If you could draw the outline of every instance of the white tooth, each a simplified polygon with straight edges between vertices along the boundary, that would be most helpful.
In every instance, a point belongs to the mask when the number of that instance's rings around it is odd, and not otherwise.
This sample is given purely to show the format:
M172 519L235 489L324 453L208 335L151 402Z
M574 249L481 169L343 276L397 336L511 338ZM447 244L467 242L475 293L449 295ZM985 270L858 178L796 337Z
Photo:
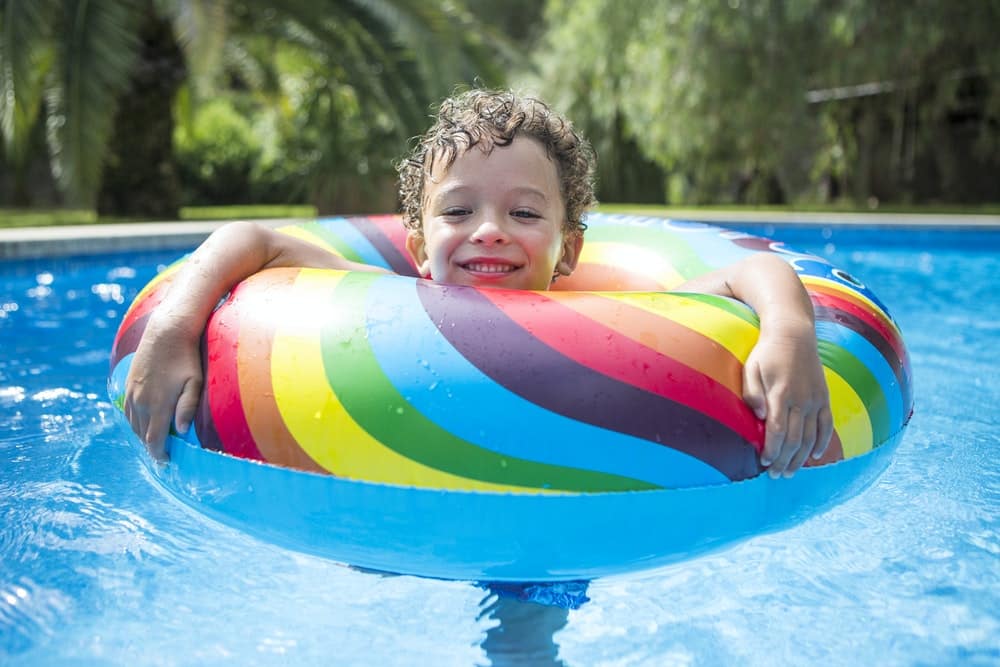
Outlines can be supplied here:
M513 270L513 267L505 265L498 265L474 263L467 265L470 270L478 272L491 273L505 273Z

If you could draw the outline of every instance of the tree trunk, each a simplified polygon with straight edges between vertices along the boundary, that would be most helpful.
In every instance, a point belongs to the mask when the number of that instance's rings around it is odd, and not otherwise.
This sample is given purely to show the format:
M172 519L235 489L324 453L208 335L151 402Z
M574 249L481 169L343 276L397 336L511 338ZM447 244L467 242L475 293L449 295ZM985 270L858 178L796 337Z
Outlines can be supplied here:
M147 0L145 13L138 31L142 46L127 90L120 99L98 199L99 215L163 219L177 219L180 207L180 188L173 151L173 123L172 109L174 98L186 74L184 58L173 32L170 20L157 14L153 0Z

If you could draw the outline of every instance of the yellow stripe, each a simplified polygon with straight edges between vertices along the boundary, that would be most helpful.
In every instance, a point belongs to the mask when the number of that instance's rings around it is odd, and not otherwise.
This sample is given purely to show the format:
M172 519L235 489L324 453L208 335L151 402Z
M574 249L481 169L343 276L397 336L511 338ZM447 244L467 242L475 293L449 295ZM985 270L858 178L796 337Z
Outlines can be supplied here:
M292 296L276 299L274 316L282 325L275 337L271 358L274 398L288 430L306 453L322 467L335 475L369 481L449 489L464 489L525 493L522 487L487 483L454 475L426 466L399 454L376 440L353 419L340 402L328 383L324 369L320 337L323 328L331 324L337 313L314 298L319 293L328 294L343 277L341 272L302 270L296 280ZM531 489L531 493L541 493L540 489Z
M123 316L123 320L136 308L141 304L148 294L166 280L171 279L185 262L179 260L166 268L158 274L140 290L126 312Z
M723 309L714 307L698 300L688 298L681 294L622 292L603 295L673 321L694 331L718 343L743 363L756 343L759 336L759 330L747 321Z
M873 441L873 430L868 412L861 398L843 377L825 366L824 371L830 395L835 430L840 437L844 460L858 456L871 450Z
M279 227L276 231L306 242L326 250L339 257L344 257L335 247L320 237L309 232L303 227L299 225Z
M585 244L580 257L580 262L584 264L593 264L624 268L632 272L639 273L656 281L666 290L682 284L685 280L661 254L635 245L611 242L594 242Z

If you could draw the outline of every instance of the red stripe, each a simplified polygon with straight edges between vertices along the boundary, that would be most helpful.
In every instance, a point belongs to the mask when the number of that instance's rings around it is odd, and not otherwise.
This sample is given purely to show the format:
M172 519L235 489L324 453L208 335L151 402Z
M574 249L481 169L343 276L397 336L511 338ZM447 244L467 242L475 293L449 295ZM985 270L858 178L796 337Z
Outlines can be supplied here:
M213 314L206 329L206 367L205 388L213 421L224 451L235 456L250 459L263 460L246 419L239 389L237 349L239 339L240 323L238 302L240 289L238 285L227 302Z
M856 292L839 289L830 286L826 284L816 283L804 283L807 290L811 295L816 293L826 295L849 302L868 313L879 321L884 328L893 329L893 326L888 317L883 311Z
M536 313L537 300L533 298L525 298L525 294L507 290L481 290L483 294L509 317L538 339L577 363L612 378L692 408L725 425L760 450L763 445L763 427L740 397L712 378L694 370L677 359L659 353L541 294L534 295L549 302L546 307L553 315L538 319ZM608 309L618 308L620 304L608 299Z
M902 343L894 329L890 328L882 319L878 317L868 308L862 307L852 300L839 295L826 292L814 292L810 294L814 303L848 313L867 323L884 338L892 348L897 357L902 361L906 358Z
M140 301L134 302L124 316L117 333L113 345L113 349L117 346L122 335L138 321L144 318L162 301L166 294L167 288L172 281L172 275L151 287Z
M742 395L742 363L734 354L714 340L665 314L657 314L628 303L618 302L615 308L609 308L606 299L584 295L580 298L571 297L558 300L583 316L599 321L630 339L666 356L683 357L692 370L710 377L738 396Z
M406 239L408 232L402 222L401 216L397 215L377 215L375 216L368 216L368 220L375 226L388 238L392 245L398 249L405 259L411 266L416 276L417 268L410 254L406 248Z

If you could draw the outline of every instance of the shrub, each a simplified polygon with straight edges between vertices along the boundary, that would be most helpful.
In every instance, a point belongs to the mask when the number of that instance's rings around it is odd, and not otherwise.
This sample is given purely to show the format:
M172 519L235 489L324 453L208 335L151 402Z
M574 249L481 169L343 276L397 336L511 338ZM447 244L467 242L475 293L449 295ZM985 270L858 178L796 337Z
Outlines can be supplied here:
M223 98L201 105L195 112L190 127L179 125L175 131L175 147L186 205L237 204L253 203L254 195L252 184L255 171L263 153L262 143L254 133L251 123L237 111L230 101Z

